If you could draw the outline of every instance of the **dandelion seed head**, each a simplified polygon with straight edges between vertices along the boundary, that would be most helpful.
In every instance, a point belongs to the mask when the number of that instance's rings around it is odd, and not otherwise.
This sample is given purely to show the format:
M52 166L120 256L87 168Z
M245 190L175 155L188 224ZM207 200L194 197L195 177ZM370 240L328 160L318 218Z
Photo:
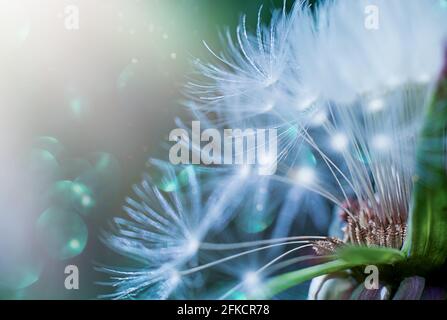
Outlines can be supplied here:
M314 126L320 126L324 124L327 120L327 113L324 111L318 111L313 117L311 121L311 124Z
M388 136L384 134L377 134L377 135L373 137L371 142L373 149L380 152L387 151L388 151L391 146L392 146L392 142L389 136Z
M179 272L175 270L172 270L169 278L169 282L170 286L176 287L181 281L181 276Z
M368 111L372 112L376 112L381 111L385 106L385 102L381 99L379 98L371 100L368 104Z
M334 150L339 151L344 151L348 147L349 141L347 137L344 133L336 133L331 139L331 144Z
M200 241L193 237L191 237L187 242L186 244L185 251L188 255L193 255L196 253L200 246Z
M254 30L248 30L245 15L234 33L229 31L221 35L226 48L218 54L206 43L212 59L209 63L197 60L195 64L203 81L191 81L188 85L189 105L198 118L213 122L207 115L215 115L217 125L223 128L294 128L293 132L278 135L278 157L274 159L269 154L261 155L257 169L274 164L283 170L274 177L284 185L271 188L273 178L260 178L259 171L243 166L215 170L208 178L214 189L204 204L199 184L193 174L189 174L189 187L164 194L149 177L134 189L137 200L129 198L125 207L130 219L115 218L113 231L104 240L114 250L143 264L138 270L107 270L114 276L112 284L117 290L111 297L147 297L168 298L187 283L187 272L202 271L228 257L223 254L208 264L197 266L206 235L213 229L221 231L231 222L233 210L242 203L243 210L238 214L263 214L274 207L272 199L282 204L272 234L282 236L289 232L293 214L307 191L339 207L346 224L344 241L355 245L380 246L400 249L406 235L408 214L415 173L415 160L417 138L433 86L443 65L443 55L447 30L447 12L439 9L438 0L408 1L402 6L395 0L378 0L374 3L380 8L380 27L373 32L364 27L366 0L342 0L324 2L314 11L298 0L289 14L284 9L273 12L270 24L263 25L261 19L262 7L258 13L258 24ZM226 267L248 292L257 290L261 281L259 268L241 275L242 268ZM318 243L321 252L331 252L343 242L338 239L324 239ZM312 164L300 162L299 152L303 146L310 149L313 156ZM218 246L217 252L244 247L247 243ZM175 180L175 172L168 170L169 178ZM220 188L233 191L216 192ZM269 192L258 192L265 187Z
M160 190L151 176L145 175L140 185L133 187L138 200L128 198L125 210L130 219L115 218L113 232L107 232L104 236L104 241L110 248L118 253L131 258L143 265L140 270L134 271L111 268L103 268L104 272L115 275L111 285L117 288L116 292L110 296L120 298L144 296L152 286L153 297L164 298L170 295L176 286L180 284L179 280L180 274L177 269L186 266L197 253L201 239L209 228L202 225L206 212L200 205L201 194L195 171L191 169L186 171L189 188L188 194L181 193L176 189L168 194ZM173 181L175 186L179 184L178 177L173 167L163 162L153 160L153 164L163 173L166 179ZM126 277L129 273L133 277Z
M298 101L297 106L298 110L302 111L306 111L310 108L316 103L317 99L317 97L310 95L309 96L305 96L302 100Z
M259 275L255 272L253 271L249 271L244 274L243 281L246 287L247 287L251 290L255 289L260 283Z
M189 277L189 270L193 270L197 263L199 252L204 239L213 231L219 235L219 229L227 223L234 211L233 207L241 190L240 180L227 182L222 182L222 188L217 187L205 192L200 184L194 168L190 166L185 168L181 174L171 165L159 160L151 160L151 164L160 170L165 180L172 181L174 185L179 186L182 180L187 180L188 189L177 187L167 192L161 190L154 178L148 175L144 175L142 182L134 187L135 198L127 198L125 209L129 219L115 218L111 230L104 233L103 239L104 243L117 253L132 259L140 266L129 268L102 267L97 269L111 275L110 282L105 283L115 289L113 293L103 296L109 298L124 299L129 298L148 299L166 299L170 297L176 297L185 298L189 291L195 272Z
M307 167L302 167L297 170L295 180L300 184L306 185L310 185L315 181L316 175L315 171L313 168Z

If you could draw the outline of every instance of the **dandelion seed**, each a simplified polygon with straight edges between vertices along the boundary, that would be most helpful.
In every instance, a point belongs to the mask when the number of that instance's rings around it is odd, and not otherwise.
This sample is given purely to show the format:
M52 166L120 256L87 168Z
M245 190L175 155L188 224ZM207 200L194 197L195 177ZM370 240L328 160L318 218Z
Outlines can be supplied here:
M374 99L368 103L368 110L371 112L377 112L381 110L385 107L385 104L383 100L381 99Z
M311 168L307 167L303 167L298 170L296 174L296 181L301 184L305 185L309 185L313 183L315 179L315 171Z
M331 139L331 143L333 148L338 151L344 151L347 147L349 143L349 141L346 135L342 133L336 133Z
M312 121L311 119L311 124L314 126L318 126L322 125L326 122L327 118L327 116L326 112L322 111L319 111L314 115Z
M255 292L258 287L260 283L260 281L259 277L257 273L252 271L247 271L249 272L246 272L243 279L244 285L246 287L248 292Z
M386 135L382 134L378 134L372 138L372 142L371 143L374 149L380 152L381 151L386 151L391 147L391 143L390 138Z

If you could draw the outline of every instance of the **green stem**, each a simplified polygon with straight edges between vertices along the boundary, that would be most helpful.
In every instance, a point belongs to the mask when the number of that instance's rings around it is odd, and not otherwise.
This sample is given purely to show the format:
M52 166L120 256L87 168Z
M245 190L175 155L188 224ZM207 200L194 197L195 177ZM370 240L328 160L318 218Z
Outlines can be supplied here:
M319 276L336 272L348 269L356 265L346 261L340 260L335 260L322 264L318 265L283 274L273 278L265 284L266 289L261 291L264 293L262 298L267 299L272 297L292 287L304 282L312 279Z

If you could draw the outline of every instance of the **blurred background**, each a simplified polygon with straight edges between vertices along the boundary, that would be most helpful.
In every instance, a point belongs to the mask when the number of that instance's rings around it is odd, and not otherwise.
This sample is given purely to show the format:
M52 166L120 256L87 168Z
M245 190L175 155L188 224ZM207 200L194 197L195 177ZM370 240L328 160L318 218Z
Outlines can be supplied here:
M192 70L190 62L195 58L206 59L209 55L202 43L203 39L218 51L220 46L218 34L225 27L235 28L242 13L248 13L248 25L255 26L259 6L263 4L267 16L270 9L282 7L283 0L38 0L0 0L0 299L94 299L105 289L95 283L102 278L94 268L96 263L118 259L98 241L100 233L111 217L122 215L121 207L133 184L138 183L150 157L167 157L161 145L169 131L175 127L174 117L188 117L181 105L182 88ZM66 265L77 265L80 278L80 290L66 290L64 286Z

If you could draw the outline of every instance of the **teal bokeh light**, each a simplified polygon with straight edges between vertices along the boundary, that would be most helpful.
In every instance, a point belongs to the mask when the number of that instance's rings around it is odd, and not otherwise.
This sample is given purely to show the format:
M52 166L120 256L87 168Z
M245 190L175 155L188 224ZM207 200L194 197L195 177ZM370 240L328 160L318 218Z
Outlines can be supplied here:
M19 257L18 259L14 259L14 263L9 263L6 265L3 263L0 264L0 289L15 290L19 290L24 289L32 285L38 281L43 270L43 266L40 260L36 258L33 258L31 254L30 256L24 257Z
M42 136L35 139L34 144L35 147L40 149L45 150L52 154L56 159L60 158L64 150L64 147L60 141L54 137L48 136Z
M51 256L56 259L63 260L77 256L83 251L87 243L88 235L88 230L83 220L76 212L61 208L53 207L46 210L39 218L37 222L37 234L40 242L48 253Z
M44 149L34 148L31 152L28 158L28 164L27 169L30 177L32 177L36 184L45 185L56 180L60 177L61 171L59 163L55 156L50 152Z
M265 231L269 227L270 227L274 220L273 212L269 210L262 208L252 208L251 210L247 210L236 218L236 222L240 230L250 234L254 234L259 233Z

